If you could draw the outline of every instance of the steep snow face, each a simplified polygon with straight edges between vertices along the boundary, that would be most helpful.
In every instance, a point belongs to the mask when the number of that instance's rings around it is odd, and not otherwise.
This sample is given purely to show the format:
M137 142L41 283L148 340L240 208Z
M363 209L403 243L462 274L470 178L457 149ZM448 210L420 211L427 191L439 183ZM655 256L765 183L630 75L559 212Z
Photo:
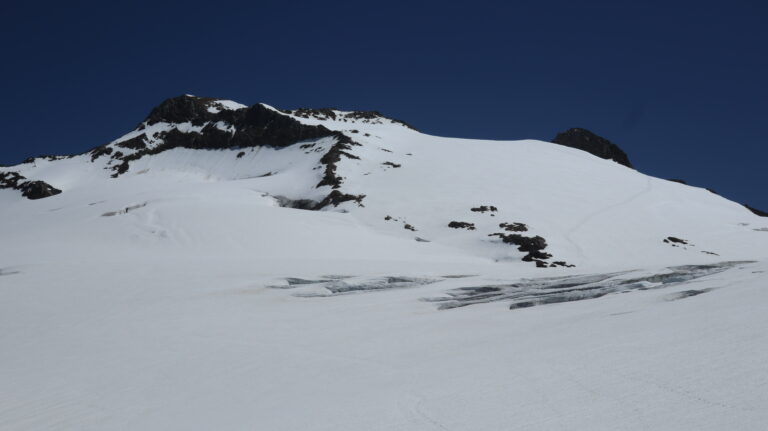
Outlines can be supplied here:
M47 183L64 193L33 203L4 190L2 211L19 223L5 223L6 237L18 236L18 242L26 245L24 223L32 217L40 227L76 223L64 230L74 236L94 236L90 230L102 224L117 237L107 242L107 248L119 247L129 228L101 214L143 204L130 212L141 220L132 224L140 236L163 231L161 242L183 246L189 231L208 232L212 242L235 233L238 253L271 254L281 245L262 240L252 224L265 222L273 229L297 230L283 221L298 208L337 212L354 229L337 233L331 242L318 232L328 232L335 223L319 212L300 213L309 232L300 234L307 242L324 241L326 249L355 250L349 255L359 259L391 242L404 245L395 254L403 259L430 254L438 248L468 259L480 259L507 268L536 265L570 271L760 259L768 255L768 223L740 206L705 190L655 178L582 151L539 141L481 141L430 136L373 112L348 112L325 109L280 111L266 105L243 106L234 102L186 96L163 102L137 129L90 153L68 158L41 158L2 170ZM174 206L210 213L210 218L200 217L194 227L173 219ZM253 223L247 218L222 224L232 211L242 211L243 205L255 208ZM377 239L361 249L345 243L365 231ZM147 220L159 217L169 226L160 227Z

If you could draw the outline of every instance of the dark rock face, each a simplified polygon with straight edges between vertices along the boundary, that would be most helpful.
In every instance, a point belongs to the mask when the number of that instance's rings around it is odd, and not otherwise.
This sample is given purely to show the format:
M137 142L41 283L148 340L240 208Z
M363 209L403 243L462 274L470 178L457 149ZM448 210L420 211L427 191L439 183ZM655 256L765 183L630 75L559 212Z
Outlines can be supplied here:
M207 121L219 121L213 118L219 117L216 113L209 112L209 108L213 107L217 99L190 96L186 95L168 99L163 102L152 110L145 120L148 126L160 122L177 123L181 123L189 121L194 125L201 125Z
M483 205L478 207L474 207L470 209L473 212L479 212L483 213L488 212L496 212L499 210L494 206L490 205L490 206L486 205Z
M94 149L90 151L91 158L91 162L93 162L100 157L106 155L111 155L113 152L113 148L105 146L101 146Z
M352 159L358 159L360 158L348 152L354 146L361 145L340 132L332 132L332 135L335 136L337 141L324 156L320 159L320 163L325 165L324 175L321 181L317 184L317 188L324 186L330 186L334 189L338 189L342 185L343 178L336 174L337 164L341 159L342 156Z
M495 233L487 235L491 237L495 236L501 238L504 243L515 245L519 251L527 253L521 260L528 262L534 262L538 268L559 267L572 267L576 266L563 261L546 262L545 260L552 258L551 254L543 251L548 245L544 237L538 236L531 237L513 233L509 234L505 233ZM509 232L523 232L528 230L527 226L522 223L501 223L500 226Z
M294 119L261 105L257 105L236 110L224 109L208 111L216 106L216 99L202 98L190 96L180 96L165 101L151 111L148 117L137 129L142 130L145 126L161 122L176 123L188 122L195 126L204 126L200 133L183 133L175 129L160 133L152 137L163 140L161 144L153 148L146 148L146 135L142 134L129 140L115 144L115 146L138 151L128 155L118 152L112 153L111 148L104 146L91 150L92 161L102 156L111 154L111 158L120 162L113 167L115 178L128 170L130 162L148 155L157 154L173 148L208 149L212 150L259 146L284 147L300 141L344 134L332 131L322 126L304 125ZM233 132L219 129L214 123L221 122L233 127Z
M308 210L312 210L320 203L310 199L292 199L282 196L277 195L273 196L281 207L285 207L290 208Z
M31 181L22 184L20 188L24 197L33 200L44 198L56 195L61 193L61 191L42 181Z
M687 240L686 240L671 236L668 236L664 241L664 242L668 242L682 244L688 244Z
M333 108L320 108L316 109L310 108L300 108L292 111L290 110L283 111L283 112L307 119L312 118L323 120L329 120L327 119L335 120L337 117L336 112L337 110Z
M0 172L0 188L18 189L20 184L27 178L15 172Z
M319 210L329 205L333 205L335 207L344 202L351 201L357 202L358 206L363 207L362 201L365 197L365 195L357 195L347 194L343 193L338 190L334 190L312 209Z
M365 111L335 112L339 109L331 108L321 108L317 109L309 108L300 108L293 110L282 110L284 113L307 119L312 118L320 120L353 121L361 121L365 123L381 124L385 120L400 124L413 130L417 130L412 125L400 120L389 118L377 111ZM358 130L353 130L352 133L358 133Z
M616 162L628 167L633 168L626 153L617 146L608 140L597 135L585 129L577 128L573 128L559 134L551 141L554 143L581 150L602 158L616 161Z
M768 217L768 212L762 211L746 204L744 204L745 207L753 213L759 216L764 217Z
M529 253L521 260L528 261L532 261L542 259L548 259L552 257L551 254L542 251L547 247L547 243L545 239L540 236L529 237L517 234L494 233L488 236L498 236L505 243L512 244L518 246L518 250L524 252Z
M109 146L98 147L90 152L92 162L103 156L109 156L115 163L110 167L113 171L112 177L117 177L129 171L130 162L175 148L214 150L248 148L265 146L276 148L283 148L302 141L333 137L336 141L319 161L325 167L323 176L317 187L328 186L338 190L344 179L336 174L337 163L344 157L351 159L360 159L349 151L360 144L341 132L330 130L321 125L305 125L293 118L259 104L239 109L225 109L220 106L218 99L194 97L185 95L166 100L152 110L144 122L136 128L140 131L155 123L189 123L202 129L198 132L184 133L176 129L157 133L150 137L160 143L153 147L146 146L150 138L144 133L125 141L114 144L114 146L136 151L126 154ZM341 202L354 201L360 205L364 195L350 195L335 190L311 209L319 209L329 205L338 206ZM300 116L320 115L332 117L336 114L330 110L302 111ZM216 126L218 122L226 125L227 131ZM246 153L241 151L236 157L243 157ZM308 148L315 144L308 144Z
M475 230L476 228L474 223L467 222L451 221L448 225L448 227L456 229L460 229Z
M528 231L528 226L522 223L518 223L514 222L516 223L503 223L499 224L499 227L504 229L505 231L512 232L524 232Z
M0 189L13 189L21 191L22 195L30 200L34 200L53 196L61 193L62 191L42 181L27 181L27 178L15 172L2 172L0 175Z
M134 138L116 144L117 147L136 150L140 150L146 148L146 144L144 139L145 135L141 135Z
M683 239L671 236L669 236L663 240L664 243L669 244L674 247L677 247L687 245L691 245L688 240Z

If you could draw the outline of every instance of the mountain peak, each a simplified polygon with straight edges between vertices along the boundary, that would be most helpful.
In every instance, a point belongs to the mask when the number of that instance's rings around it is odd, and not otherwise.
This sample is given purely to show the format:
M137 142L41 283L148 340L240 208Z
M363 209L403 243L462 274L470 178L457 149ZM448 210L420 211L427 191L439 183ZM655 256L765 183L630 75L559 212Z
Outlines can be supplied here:
M175 123L190 122L194 124L201 124L212 119L212 117L224 110L229 110L234 111L247 108L247 106L228 100L195 96L186 94L179 96L170 98L165 100L151 111L145 120L148 125L155 124L160 122Z
M154 215L191 207L217 214L201 226L194 224L176 230L176 221L165 227L168 237L184 244L188 232L216 232L214 242L242 234L249 240L246 249L262 237L253 236L253 221L280 226L283 232L306 225L282 224L283 217L293 217L290 212L273 210L282 207L348 213L344 216L311 215L310 230L326 231L341 222L345 236L355 237L363 230L371 233L369 250L377 250L393 240L405 248L477 258L495 262L521 262L541 268L603 266L637 259L635 249L645 250L644 262L688 262L718 258L741 259L765 246L764 224L746 209L703 190L649 177L633 169L624 169L564 147L574 147L631 167L625 153L607 140L584 129L570 129L558 135L554 145L538 141L490 141L447 138L418 133L374 111L342 111L334 109L279 110L264 104L245 106L226 100L185 95L164 100L131 132L89 152L70 157L38 158L17 166L0 169L0 189L12 189L20 193L0 192L0 197L28 212L18 195L43 202L33 204L61 215L71 210L79 213L72 221L129 214L125 221L147 223L147 232L156 232ZM246 208L249 216L233 228L219 221ZM664 220L656 220L660 204L664 205ZM663 241L669 238L683 239L686 243ZM335 242L336 237L324 237L321 242Z

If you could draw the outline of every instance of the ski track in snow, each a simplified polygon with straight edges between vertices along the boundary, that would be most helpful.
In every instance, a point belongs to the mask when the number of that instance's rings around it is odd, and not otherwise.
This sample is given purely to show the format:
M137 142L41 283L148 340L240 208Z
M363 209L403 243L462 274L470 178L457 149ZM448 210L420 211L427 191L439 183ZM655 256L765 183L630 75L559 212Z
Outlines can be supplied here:
M577 242L573 240L573 235L575 234L587 224L596 217L618 208L628 205L645 194L649 193L652 189L652 179L648 177L643 189L633 194L619 202L597 210L585 216L585 217L564 233L564 237L574 248L578 250L579 255L583 256L584 252Z

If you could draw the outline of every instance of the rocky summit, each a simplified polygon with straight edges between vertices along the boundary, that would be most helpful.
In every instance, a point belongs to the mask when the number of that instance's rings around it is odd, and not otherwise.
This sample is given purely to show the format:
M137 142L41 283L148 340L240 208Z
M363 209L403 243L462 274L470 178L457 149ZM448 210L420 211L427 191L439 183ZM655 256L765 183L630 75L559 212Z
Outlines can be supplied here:
M553 143L570 147L585 151L598 157L611 160L628 167L633 168L626 153L614 143L585 129L579 128L572 128L558 134L552 141Z

